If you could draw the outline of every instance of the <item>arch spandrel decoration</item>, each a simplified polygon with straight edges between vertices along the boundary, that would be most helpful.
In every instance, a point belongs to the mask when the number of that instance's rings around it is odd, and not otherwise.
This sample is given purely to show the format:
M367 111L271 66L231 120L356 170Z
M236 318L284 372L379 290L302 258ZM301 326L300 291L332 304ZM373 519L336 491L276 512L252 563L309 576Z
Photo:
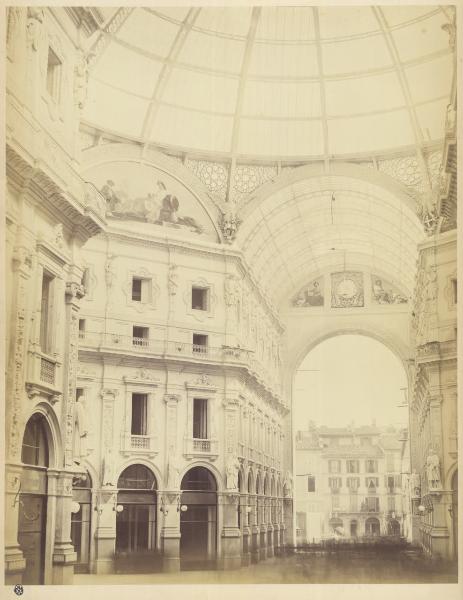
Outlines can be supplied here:
M169 174L150 165L143 165L122 161L114 161L88 170L86 176L102 194L106 201L106 212L109 222L114 221L134 222L148 232L151 228L167 235L180 233L192 237L200 236L215 240L216 237L214 227L205 211L188 188Z

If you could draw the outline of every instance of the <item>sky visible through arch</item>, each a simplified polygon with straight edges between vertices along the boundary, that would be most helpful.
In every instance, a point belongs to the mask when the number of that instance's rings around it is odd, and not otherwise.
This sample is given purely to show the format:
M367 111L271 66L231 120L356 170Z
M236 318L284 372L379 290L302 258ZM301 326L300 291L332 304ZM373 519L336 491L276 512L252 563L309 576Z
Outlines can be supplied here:
M404 401L404 390L407 386L406 374L399 359L385 346L376 340L362 335L341 335L326 340L313 349L305 358L299 368L294 379L293 396L294 431L307 429L310 420L317 424L332 427L348 426L353 420L355 426L368 425L375 421L378 426L392 425L399 427L408 426L408 413L406 407L399 407Z

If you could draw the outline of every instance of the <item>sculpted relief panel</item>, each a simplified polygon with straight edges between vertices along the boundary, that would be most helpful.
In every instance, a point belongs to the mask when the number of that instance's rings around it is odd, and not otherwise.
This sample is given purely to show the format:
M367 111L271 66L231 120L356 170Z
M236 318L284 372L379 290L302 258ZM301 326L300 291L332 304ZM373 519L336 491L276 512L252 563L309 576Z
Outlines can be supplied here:
M215 239L214 229L211 220L194 195L179 181L165 172L150 166L118 161L94 167L85 175L100 191L106 202L106 214L111 219L146 223L162 232L160 228L189 234L204 235Z

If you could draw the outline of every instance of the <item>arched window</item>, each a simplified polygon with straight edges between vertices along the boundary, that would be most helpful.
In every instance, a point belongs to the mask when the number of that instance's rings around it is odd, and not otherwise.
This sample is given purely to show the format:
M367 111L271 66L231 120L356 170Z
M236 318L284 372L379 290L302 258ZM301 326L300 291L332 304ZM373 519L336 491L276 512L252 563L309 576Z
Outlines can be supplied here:
M21 458L22 463L36 466L49 467L49 452L46 431L46 422L44 417L39 414L35 414L27 422L23 438Z
M186 473L182 480L181 489L187 491L217 491L217 486L215 478L209 470L203 467L195 467Z
M153 474L146 466L139 464L128 466L119 477L117 487L120 489L130 489L156 490L157 486L155 478Z

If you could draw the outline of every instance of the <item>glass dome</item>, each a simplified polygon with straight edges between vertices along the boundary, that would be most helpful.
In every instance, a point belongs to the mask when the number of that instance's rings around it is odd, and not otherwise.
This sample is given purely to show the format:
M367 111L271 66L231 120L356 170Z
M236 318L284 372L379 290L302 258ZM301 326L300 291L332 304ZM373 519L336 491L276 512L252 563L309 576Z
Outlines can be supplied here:
M241 159L309 159L386 151L416 146L442 139L452 77L452 56L447 32L441 27L452 20L447 6L424 6L342 7L250 7L102 8L106 21L89 41L90 71L88 100L83 116L84 122L104 131L163 147Z

